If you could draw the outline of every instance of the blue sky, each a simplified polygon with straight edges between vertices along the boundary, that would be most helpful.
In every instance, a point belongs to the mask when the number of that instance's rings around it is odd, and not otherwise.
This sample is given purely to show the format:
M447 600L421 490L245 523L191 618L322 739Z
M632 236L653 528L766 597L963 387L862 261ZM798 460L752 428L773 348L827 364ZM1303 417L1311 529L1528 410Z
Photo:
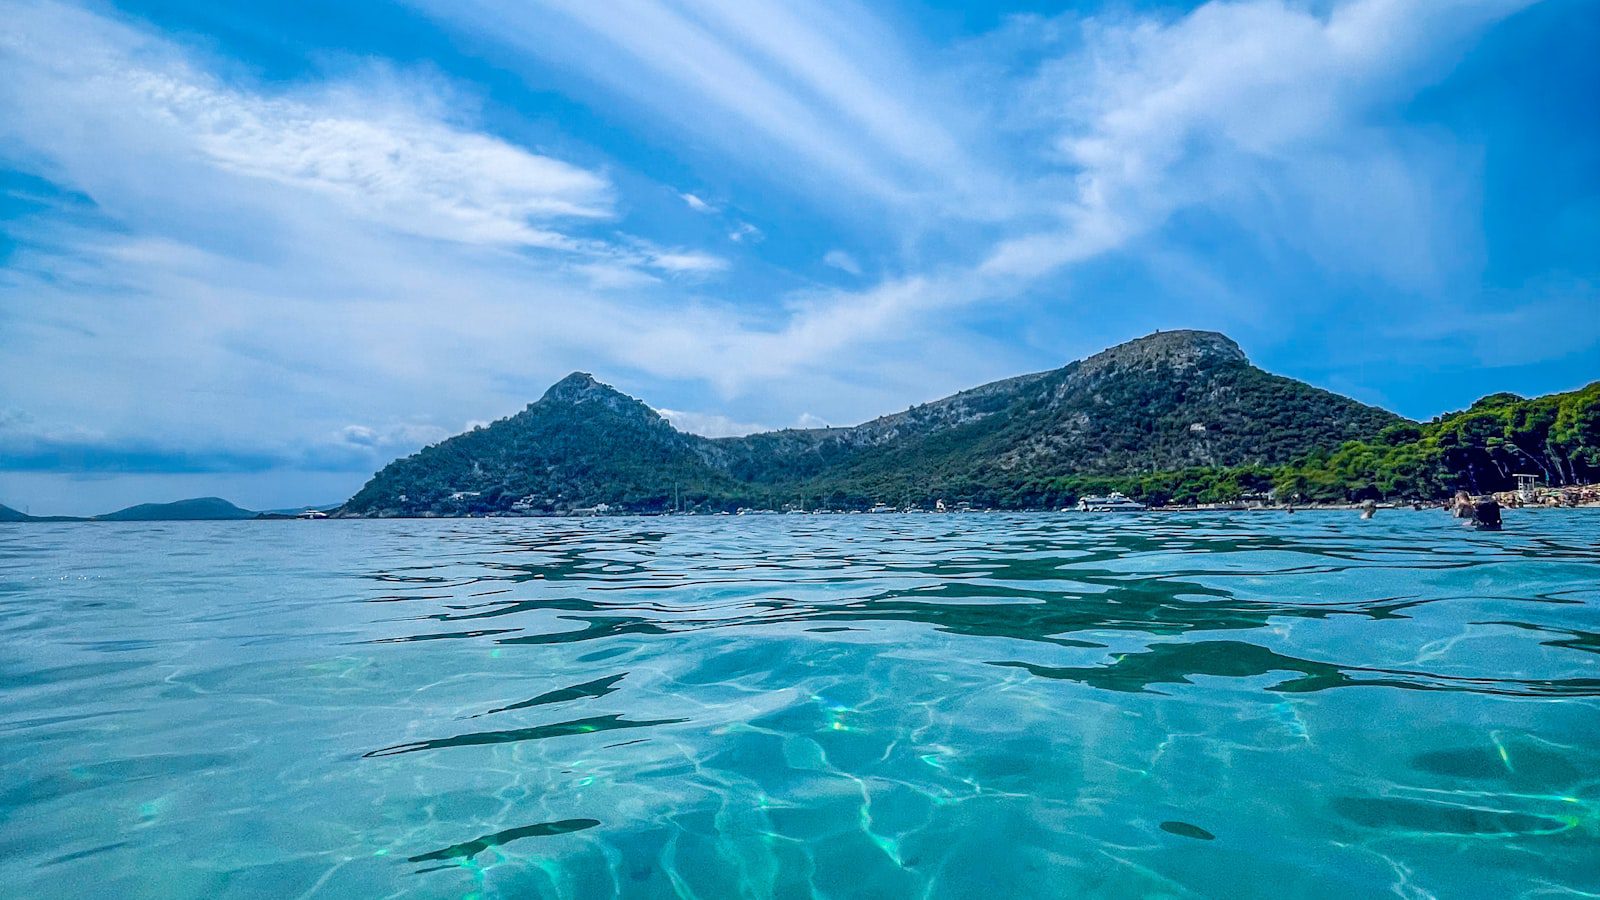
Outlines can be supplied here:
M569 370L590 371L702 434L861 420L988 380L1052 367L1157 328L1222 329L1262 366L1424 419L1499 389L1537 395L1600 378L1600 17L1592 0L1300 0L1063 4L506 0L226 4L200 1L0 4L0 502L41 512L94 513L135 502L217 494L256 508L343 500L389 458L522 407Z

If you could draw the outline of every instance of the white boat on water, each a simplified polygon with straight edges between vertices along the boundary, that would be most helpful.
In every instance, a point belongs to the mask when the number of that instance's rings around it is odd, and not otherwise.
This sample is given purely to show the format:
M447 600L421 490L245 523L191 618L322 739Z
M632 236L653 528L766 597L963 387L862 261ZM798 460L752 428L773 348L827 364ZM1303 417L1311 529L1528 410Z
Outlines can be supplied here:
M1079 499L1078 510L1086 512L1144 511L1148 509L1147 505L1129 498L1120 492L1113 492L1107 496L1085 496Z
M868 512L877 514L886 513L894 513L899 511L896 508L882 503L878 503L868 510Z

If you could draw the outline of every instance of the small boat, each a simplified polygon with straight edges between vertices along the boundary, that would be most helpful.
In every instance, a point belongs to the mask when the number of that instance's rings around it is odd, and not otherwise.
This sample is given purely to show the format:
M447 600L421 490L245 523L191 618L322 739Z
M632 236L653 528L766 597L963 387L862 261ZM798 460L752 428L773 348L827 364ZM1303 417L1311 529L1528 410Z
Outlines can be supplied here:
M869 513L894 513L898 511L896 508L879 502L868 510Z
M1086 512L1144 511L1148 509L1147 505L1129 498L1120 492L1113 492L1107 496L1085 496L1079 499L1078 510Z
M322 519L327 519L328 515L324 512L320 510L312 509L308 509L298 514L296 518L309 520Z

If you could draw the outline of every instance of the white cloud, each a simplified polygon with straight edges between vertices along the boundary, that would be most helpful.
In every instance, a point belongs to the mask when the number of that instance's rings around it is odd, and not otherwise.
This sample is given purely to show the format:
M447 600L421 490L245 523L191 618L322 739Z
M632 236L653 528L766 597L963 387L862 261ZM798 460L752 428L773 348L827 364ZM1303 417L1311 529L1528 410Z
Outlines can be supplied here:
M484 135L465 132L409 111L388 112L381 118L362 118L350 112L283 100L264 101L233 92L212 90L152 74L134 86L134 97L152 101L152 113L172 118L183 133L197 136L199 148L223 169L329 194L359 215L419 235L471 242L570 248L571 240L531 223L568 218L610 218L611 187L604 177L563 162L528 152Z
M853 256L846 251L835 249L827 252L821 259L824 264L859 277L862 273L861 266Z
M925 232L963 252L928 257L909 248L903 273L858 292L821 293L791 301L787 320L703 334L701 358L719 361L709 376L723 386L787 375L811 356L927 337L930 312L1004 301L1065 269L1124 249L1159 229L1177 212L1200 207L1341 274L1376 275L1404 290L1438 288L1444 272L1460 268L1461 162L1448 144L1395 124L1397 108L1443 75L1481 30L1533 0L1350 0L1313 6L1287 0L1215 0L1181 15L1161 13L1062 19L1040 33L1077 32L1025 85L1009 75L988 86L1007 108L988 111L907 54L885 24L848 2L815 17L767 0L707 0L687 7L645 0L627 7L554 0L513 7L500 0L416 1L446 22L495 44L586 74L597 85L719 149L721 162L755 162L788 186L810 185L822 201L840 209L841 184L898 212L895 239L912 249ZM975 235L960 228L975 221L994 224Z
M608 365L645 376L709 383L727 394L781 384L790 411L823 396L837 422L859 418L1011 370L1013 360L962 326L961 315L1007 299L1074 264L1128 247L1196 206L1313 256L1330 269L1351 268L1415 288L1450 266L1451 182L1467 182L1446 141L1393 124L1394 112L1445 71L1470 39L1522 1L1211 2L1189 13L1081 21L1081 44L1041 65L1029 86L1005 79L982 87L1019 108L995 112L948 86L930 58L912 59L884 24L847 2L816 16L767 0L670 5L418 0L466 31L564 65L671 129L643 128L646 138L681 141L709 172L733 164L800 191L878 244L871 262L894 274L856 291L814 289L752 298L705 286L730 263L697 247L661 246L625 233L627 203L603 163L566 161L490 134L461 97L435 77L376 71L336 84L264 87L143 29L62 5L10 2L0 28L0 160L90 198L93 213L8 223L19 245L0 272L0 359L38 378L0 380L0 402L119 435L162 434L174 444L227 432L292 455L429 439L386 422L437 430L514 411L565 371ZM836 249L823 262L858 275L859 260ZM726 433L755 426L681 412ZM697 194L679 194L692 211L722 214ZM728 238L749 243L761 232L741 221ZM771 405L749 414L781 422L791 415Z
M842 182L888 206L932 206L945 215L984 215L1011 196L996 168L979 165L972 156L981 134L949 103L940 76L916 65L887 26L853 3L832 4L826 9L799 8L774 0L708 0L687 6L646 0L621 5L564 0L517 3L501 0L411 0L441 20L486 42L513 51L508 60L541 59L566 71L583 73L606 92L721 151L725 160L765 170L778 167L791 187L820 192L831 200Z
M709 254L693 252L650 251L645 258L648 266L670 273L707 273L721 271L728 267L727 261Z
M761 424L737 421L722 414L663 409L656 410L678 430L707 437L735 437L773 431L773 427ZM797 417L792 427L803 429L814 429L830 427L829 423L819 416L806 412Z
M1257 232L1262 241L1287 245L1335 271L1380 276L1402 290L1434 289L1460 249L1461 210L1452 192L1460 170L1447 147L1392 123L1392 111L1442 75L1481 29L1532 0L1450 0L1440 3L1352 0L1320 15L1286 0L1213 1L1183 16L1086 20L1083 46L1041 65L1034 84L1022 94L1038 127L1054 134L1052 170L1035 173L1038 206L1005 229L974 265L953 262L881 282L860 292L833 292L792 304L789 321L767 333L742 331L718 355L751 380L776 377L812 357L842 353L844 348L925 339L935 314L958 307L1001 302L1067 267L1124 249L1181 211L1200 206Z
M765 235L759 228L747 222L738 222L728 235L731 241L738 243L750 242L759 243L764 239Z
M983 265L984 272L1032 277L1118 248L1186 207L1204 204L1257 224L1333 265L1361 265L1411 286L1432 279L1438 265L1438 224L1450 218L1437 193L1457 173L1434 165L1445 150L1418 136L1376 126L1385 111L1443 75L1461 48L1485 26L1534 0L1356 0L1332 6L1325 15L1286 0L1213 1L1179 18L1088 19L1083 50L1043 65L1030 99L1053 111L1059 162L1073 179L1054 228L1004 240Z
M402 232L460 242L575 250L582 245L551 226L563 220L611 218L614 189L603 175L453 125L416 106L371 90L333 89L271 96L228 87L190 65L175 49L108 20L56 5L13 6L8 26L0 35L9 86L0 90L11 124L0 129L28 142L47 127L87 139L93 122L136 140L129 150L169 154L186 167L197 165L323 196L350 215ZM101 121L77 118L86 108L97 111Z
M696 212L704 213L708 214L717 212L716 208L712 206L695 194L686 192L680 192L679 196L690 209Z
M376 428L362 425L348 425L335 434L335 440L359 447L383 450L393 453L410 453L423 446L443 440L456 432L438 425L409 423L399 423ZM468 423L463 430L470 430L476 423Z
M737 422L724 415L718 414L676 410L662 408L657 410L665 418L678 430L707 437L733 437L772 430L760 424Z
M285 92L222 82L194 53L131 26L59 4L18 4L0 27L0 159L92 200L75 212L4 223L18 242L0 273L0 357L37 378L0 380L0 405L96 425L88 436L33 426L30 446L106 454L213 445L221 434L245 449L215 453L250 464L370 467L453 430L463 417L495 418L519 407L562 373L615 355L607 338L621 327L645 335L675 327L670 282L723 272L727 261L692 248L666 247L614 231L601 240L565 230L611 213L613 188L600 174L516 147L443 118L430 99L450 90L423 80L400 92L387 77ZM718 314L716 327L738 329L737 320Z

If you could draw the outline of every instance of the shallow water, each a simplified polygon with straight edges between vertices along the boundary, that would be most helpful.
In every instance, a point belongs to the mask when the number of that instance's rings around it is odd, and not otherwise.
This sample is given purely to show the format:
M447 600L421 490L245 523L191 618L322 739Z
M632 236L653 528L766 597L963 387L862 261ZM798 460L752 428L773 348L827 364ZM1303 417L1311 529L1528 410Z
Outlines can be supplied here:
M0 893L21 897L741 896L1122 897L1555 897L1600 889L1600 520L1596 511L1509 513L1505 533L1467 532L1439 512L1388 511L1365 523L1353 513L1141 515L784 516L727 518L0 525Z

